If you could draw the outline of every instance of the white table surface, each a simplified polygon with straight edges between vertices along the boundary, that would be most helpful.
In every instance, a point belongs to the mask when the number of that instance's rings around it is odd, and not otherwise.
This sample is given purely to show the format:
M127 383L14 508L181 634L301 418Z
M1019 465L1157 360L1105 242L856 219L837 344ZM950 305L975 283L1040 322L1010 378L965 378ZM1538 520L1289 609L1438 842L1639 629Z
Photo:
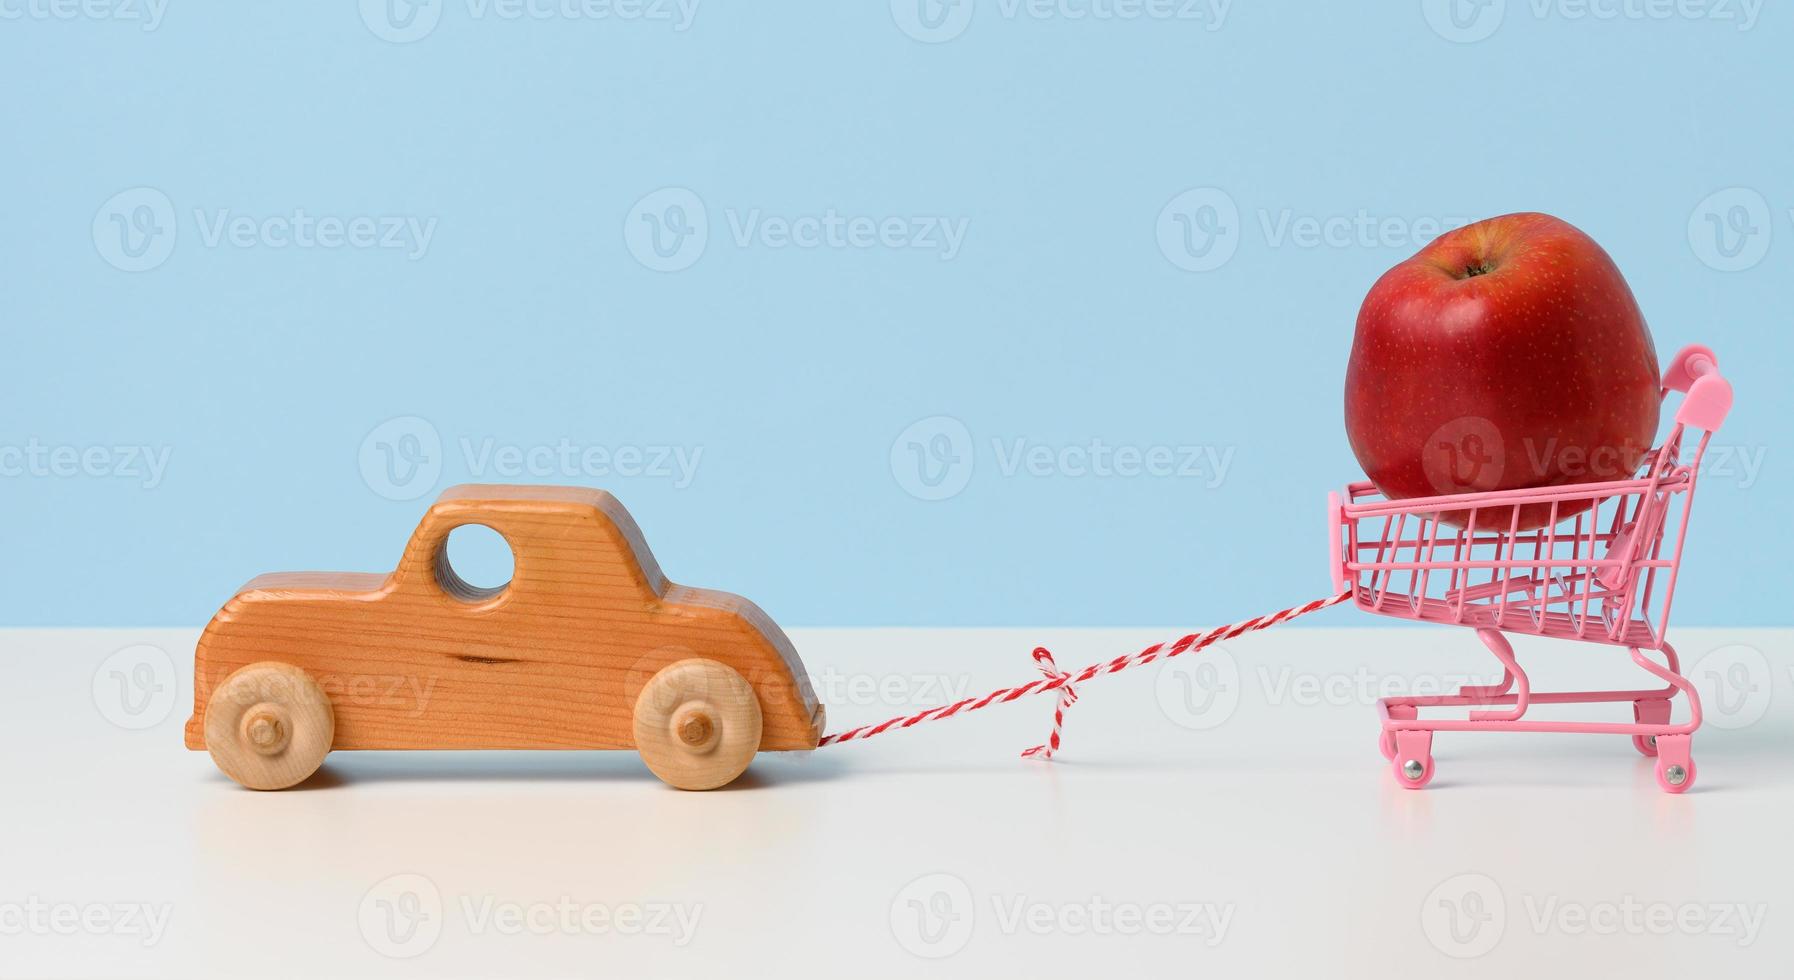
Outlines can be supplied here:
M928 968L953 975L1086 976L1128 967L1166 974L1448 977L1524 969L1543 975L1788 976L1794 960L1794 752L1794 630L1678 630L1674 636L1708 698L1708 724L1694 739L1698 786L1681 798L1659 792L1650 767L1620 736L1445 734L1435 741L1439 777L1420 793L1397 789L1375 747L1375 695L1495 677L1472 634L1446 629L1282 629L1233 642L1206 664L1186 658L1091 682L1067 719L1067 749L1050 765L1015 757L1046 734L1052 702L1044 697L807 756L762 756L735 788L703 795L668 790L628 753L336 754L307 786L275 795L242 791L179 743L189 704L193 630L0 631L0 772L0 977L484 976L909 976ZM1046 641L1071 669L1184 631L1154 630L791 630L837 728L1033 678L1029 649ZM1646 686L1619 649L1519 641L1537 687ZM1626 707L1607 705L1582 717L1630 719Z

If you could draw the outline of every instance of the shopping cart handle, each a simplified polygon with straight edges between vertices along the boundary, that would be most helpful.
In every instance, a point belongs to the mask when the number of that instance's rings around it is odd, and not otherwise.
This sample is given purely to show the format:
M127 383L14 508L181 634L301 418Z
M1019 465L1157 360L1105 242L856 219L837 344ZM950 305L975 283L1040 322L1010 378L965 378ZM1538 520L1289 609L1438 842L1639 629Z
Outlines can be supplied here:
M1716 357L1710 349L1701 345L1689 345L1678 353L1664 373L1663 387L1666 392L1672 389L1686 394L1676 413L1676 422L1711 433L1719 428L1731 408L1733 396L1731 386L1720 373Z
M1717 357L1709 347L1692 343L1680 350L1665 369L1662 380L1662 389L1688 393L1696 378L1718 374Z
M1718 430L1732 405L1733 395L1728 381L1716 374L1697 379L1677 413L1677 421L1710 433Z

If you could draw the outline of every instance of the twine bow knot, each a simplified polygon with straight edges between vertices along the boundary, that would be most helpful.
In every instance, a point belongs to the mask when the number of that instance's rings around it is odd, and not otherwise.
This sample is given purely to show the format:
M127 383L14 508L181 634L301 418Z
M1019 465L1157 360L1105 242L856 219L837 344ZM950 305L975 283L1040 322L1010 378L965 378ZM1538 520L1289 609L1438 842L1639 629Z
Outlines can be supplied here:
M1058 684L1059 696L1056 703L1052 729L1047 743L1026 749L1021 754L1023 758L1037 757L1043 760L1050 760L1061 745L1061 734L1065 710L1077 701L1078 694L1069 682L1071 674L1060 671L1051 652L1046 647L1035 647L1032 656L1037 666L1050 682Z

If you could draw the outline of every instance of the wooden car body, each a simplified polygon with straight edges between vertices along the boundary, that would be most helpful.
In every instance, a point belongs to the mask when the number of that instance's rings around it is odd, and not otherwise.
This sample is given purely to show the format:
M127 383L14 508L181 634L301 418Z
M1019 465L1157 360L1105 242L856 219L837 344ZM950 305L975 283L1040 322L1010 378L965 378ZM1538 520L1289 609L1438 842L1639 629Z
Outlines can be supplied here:
M271 661L298 666L322 688L334 710L334 750L489 749L631 749L631 714L640 689L665 666L694 657L727 664L751 684L763 717L759 750L811 750L819 739L824 719L802 665L785 634L755 604L735 595L672 584L663 575L633 519L608 492L581 488L470 485L450 488L428 509L392 574L290 573L258 576L229 600L204 630L195 654L195 710L185 732L189 749L206 749L205 712L212 689L245 665ZM509 585L491 590L474 589L456 576L445 555L449 531L466 524L484 524L503 536L513 551L514 571Z

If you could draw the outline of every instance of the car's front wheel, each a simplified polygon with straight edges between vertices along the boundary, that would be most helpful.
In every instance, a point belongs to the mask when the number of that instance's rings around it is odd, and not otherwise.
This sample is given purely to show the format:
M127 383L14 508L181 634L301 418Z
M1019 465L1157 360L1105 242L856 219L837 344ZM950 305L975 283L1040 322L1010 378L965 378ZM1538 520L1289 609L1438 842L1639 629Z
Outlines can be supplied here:
M649 680L636 700L633 715L634 742L647 765L662 781L682 790L708 790L728 784L743 772L759 748L762 731L762 712L753 688L737 671L717 661L692 657L664 667Z
M334 739L334 710L326 693L304 670L288 664L273 661L250 664L235 671L216 688L208 701L204 723L207 749L220 770L245 787L258 790L278 790L296 785L315 773L329 751Z

